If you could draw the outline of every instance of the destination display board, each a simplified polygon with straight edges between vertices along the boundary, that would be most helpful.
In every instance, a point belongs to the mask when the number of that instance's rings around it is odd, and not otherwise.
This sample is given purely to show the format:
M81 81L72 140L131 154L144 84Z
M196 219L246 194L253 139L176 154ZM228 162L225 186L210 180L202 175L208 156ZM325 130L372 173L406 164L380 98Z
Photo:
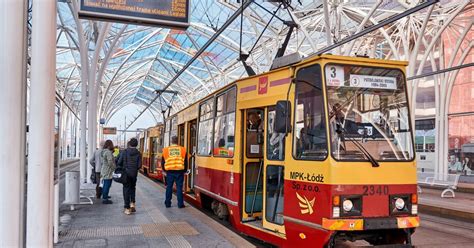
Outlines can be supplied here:
M103 127L103 134L106 135L115 135L117 132L117 128L115 127Z
M395 77L386 77L367 75L362 75L350 74L350 87L366 88L379 89L385 89L396 90L397 88L397 81Z
M394 77L389 77L369 75L349 74L349 78L347 81L347 76L345 72L343 66L334 65L330 65L325 71L326 81L328 86L343 87L366 88L376 89L397 90L397 79Z
M80 18L93 19L97 19L107 21L163 26L172 28L185 29L189 26L189 6L190 0L81 0L79 15Z

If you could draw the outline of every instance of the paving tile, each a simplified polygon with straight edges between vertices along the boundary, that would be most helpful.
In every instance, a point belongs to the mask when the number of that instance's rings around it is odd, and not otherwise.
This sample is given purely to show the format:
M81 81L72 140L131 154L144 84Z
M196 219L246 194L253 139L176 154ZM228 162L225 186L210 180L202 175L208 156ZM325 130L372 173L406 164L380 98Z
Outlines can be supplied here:
M137 184L137 212L131 215L125 215L123 212L122 185L113 183L110 194L113 204L102 204L100 199L94 199L94 205L77 205L75 211L70 211L69 206L63 204L60 209L61 225L60 242L54 247L61 248L92 247L134 247L139 248L152 247L167 248L184 247L236 247L234 238L231 242L222 235L222 230L217 231L212 228L225 228L209 220L203 221L206 216L191 206L184 209L178 209L175 205L176 198L174 198L174 208L164 208L164 188L145 178L140 177ZM239 238L245 243L245 239Z

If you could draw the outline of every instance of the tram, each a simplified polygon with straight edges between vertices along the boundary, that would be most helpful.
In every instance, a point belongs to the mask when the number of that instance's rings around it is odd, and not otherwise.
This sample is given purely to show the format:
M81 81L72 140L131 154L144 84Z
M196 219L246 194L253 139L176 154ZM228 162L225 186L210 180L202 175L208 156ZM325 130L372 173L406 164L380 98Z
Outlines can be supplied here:
M199 207L212 209L219 217L228 219L238 231L277 246L335 247L339 242L364 240L374 245L395 244L411 244L411 235L419 224L416 184L416 169L405 73L406 62L331 55L321 55L276 68L266 73L242 79L228 85L166 119L162 145L167 146L171 136L178 135L179 144L187 148L191 173L185 178L186 196Z
M163 125L157 125L157 126L149 128L140 134L139 139L139 149L142 156L142 163L141 172L145 175L151 178L157 179L164 182L161 164L163 144Z

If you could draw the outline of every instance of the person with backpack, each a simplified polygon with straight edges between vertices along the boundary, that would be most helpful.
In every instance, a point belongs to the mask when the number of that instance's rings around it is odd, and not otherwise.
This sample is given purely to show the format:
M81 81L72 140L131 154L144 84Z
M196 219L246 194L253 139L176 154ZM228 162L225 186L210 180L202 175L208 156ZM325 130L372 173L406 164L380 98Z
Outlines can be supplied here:
M104 145L104 142L101 142L99 147L94 153L89 162L91 165L93 169L93 174L91 177L92 181L96 184L96 198L100 200L102 193L102 187L100 187L100 176L102 165L102 160L101 156L102 152L102 149Z
M125 173L126 177L125 183L123 185L124 211L125 215L130 215L131 213L136 212L136 186L138 171L141 167L141 155L137 148L138 142L136 138L132 138L128 143L127 149L121 151L119 155L117 165L123 168L123 172Z

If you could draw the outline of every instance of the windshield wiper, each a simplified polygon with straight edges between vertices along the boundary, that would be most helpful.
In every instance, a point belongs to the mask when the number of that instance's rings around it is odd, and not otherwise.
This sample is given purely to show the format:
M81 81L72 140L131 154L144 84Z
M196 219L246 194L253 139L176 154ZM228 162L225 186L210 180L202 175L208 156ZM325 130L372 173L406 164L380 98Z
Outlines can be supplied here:
M358 141L351 137L346 137L367 157L367 159L370 161L372 165L372 167L379 167L380 165L376 159L361 145ZM342 135L342 140L344 140L345 136L344 138L345 129L343 128L340 129L335 132L339 134L337 135Z

